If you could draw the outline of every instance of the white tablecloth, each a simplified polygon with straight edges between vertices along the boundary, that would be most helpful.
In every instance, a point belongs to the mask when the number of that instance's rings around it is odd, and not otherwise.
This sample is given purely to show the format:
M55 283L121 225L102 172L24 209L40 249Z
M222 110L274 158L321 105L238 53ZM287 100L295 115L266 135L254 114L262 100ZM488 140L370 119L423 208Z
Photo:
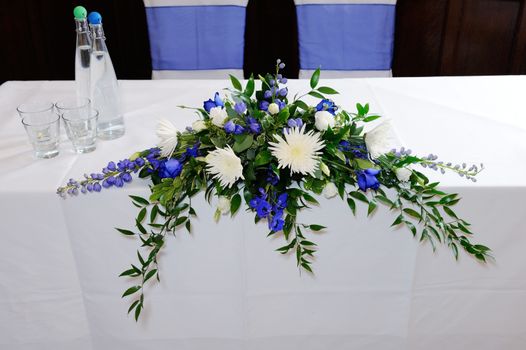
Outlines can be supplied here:
M392 119L404 144L420 154L435 153L448 162L484 162L486 168L475 185L454 175L429 174L443 183L443 189L460 193L463 198L456 211L471 222L477 240L493 248L496 262L483 266L463 254L457 263L445 247L433 254L430 245L420 245L407 230L389 228L394 216L383 207L371 218L365 218L365 208L359 207L357 219L339 199L321 200L321 206L301 214L300 221L327 225L329 229L312 237L320 249L314 266L315 276L297 273L294 258L273 252L284 242L280 237L268 239L265 224L253 225L253 216L241 211L234 219L224 216L217 225L212 220L213 211L200 196L195 202L199 217L191 235L183 231L169 239L161 260L161 283L147 290L147 304L139 324L125 314L129 304L119 297L131 282L116 276L136 260L137 240L117 234L113 227L130 227L137 210L129 201L128 194L148 195L147 182L138 179L124 189L114 189L62 201L54 191L71 177L78 178L84 173L99 170L110 160L118 160L156 143L154 130L159 117L171 118L182 129L194 119L192 112L175 108L179 105L199 106L228 83L223 81L121 81L127 132L122 139L99 143L96 152L76 156L67 141L62 143L59 157L49 160L35 160L15 108L30 99L57 99L73 96L73 82L8 82L0 87L0 349L191 349L428 349L526 349L526 77L502 77L386 79L366 79L322 81L342 92L335 100L350 111L356 102L370 102L372 110ZM307 81L290 81L291 93L307 89Z

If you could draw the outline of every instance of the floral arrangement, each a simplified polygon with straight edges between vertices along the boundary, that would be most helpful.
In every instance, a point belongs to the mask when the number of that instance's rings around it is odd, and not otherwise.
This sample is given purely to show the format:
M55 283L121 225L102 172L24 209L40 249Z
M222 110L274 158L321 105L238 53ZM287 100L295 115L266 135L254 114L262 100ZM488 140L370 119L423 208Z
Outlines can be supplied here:
M339 93L328 86L318 87L320 70L315 71L310 80L310 91L303 95L288 99L287 79L279 73L285 64L278 60L275 73L259 77L262 89L255 91L255 81L252 76L244 87L235 77L230 76L233 88L227 89L229 97L221 97L219 93L195 110L200 118L184 131L178 131L170 121L162 120L157 131L160 141L158 146L135 154L117 163L111 162L99 173L86 174L81 181L71 180L56 192L62 196L99 191L103 188L120 187L132 180L132 173L152 181L150 198L130 196L134 205L139 208L134 230L117 229L121 234L138 236L142 244L137 253L139 262L120 274L138 281L122 295L135 297L129 309L138 318L144 306L144 285L153 278L159 279L158 256L168 234L182 228L191 231L191 222L196 213L192 205L192 197L203 191L209 203L213 195L218 197L215 219L225 214L235 215L244 201L247 207L255 213L255 221L266 221L270 235L282 235L286 243L276 250L283 254L294 252L298 268L311 272L316 246L307 233L320 230L326 227L313 223L300 223L297 218L301 210L318 203L314 195L322 195L328 198L337 196L346 201L354 215L358 201L367 206L367 216L371 215L380 204L397 214L392 226L405 225L414 236L431 243L434 250L437 242L447 245L458 259L459 247L484 263L490 256L490 249L483 245L471 243L469 223L456 215L452 208L460 199L457 194L445 193L438 188L439 182L430 182L426 176L415 169L416 165L442 172L451 171L472 181L484 167L451 164L440 161L432 154L425 157L414 156L409 148L391 149L396 137L389 123L385 122L364 134L364 124L381 117L369 113L369 106L358 104L356 114L341 109L327 96ZM320 100L316 106L310 106L301 100L306 94Z

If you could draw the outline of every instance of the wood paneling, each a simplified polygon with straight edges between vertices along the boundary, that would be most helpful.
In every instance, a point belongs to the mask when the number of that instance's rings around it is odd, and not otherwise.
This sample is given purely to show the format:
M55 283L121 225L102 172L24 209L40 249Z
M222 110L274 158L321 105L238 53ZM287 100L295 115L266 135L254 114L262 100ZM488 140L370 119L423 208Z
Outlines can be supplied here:
M394 76L452 75L526 74L526 0L438 0L432 1L398 0L395 54L393 68Z
M483 74L526 74L526 0L398 0L396 20L393 74L399 76L462 75ZM74 79L74 53L75 37L72 10L79 2L66 0L0 0L0 83L6 80L63 79ZM296 14L293 0L249 0L246 23L244 69L246 74L250 72L262 73L271 70L277 57L285 61L287 65L284 74L290 78L298 77L299 61ZM117 74L120 79L148 79L151 75L151 65L145 12L142 0L81 0L82 4L90 10L97 10L103 14L107 41Z

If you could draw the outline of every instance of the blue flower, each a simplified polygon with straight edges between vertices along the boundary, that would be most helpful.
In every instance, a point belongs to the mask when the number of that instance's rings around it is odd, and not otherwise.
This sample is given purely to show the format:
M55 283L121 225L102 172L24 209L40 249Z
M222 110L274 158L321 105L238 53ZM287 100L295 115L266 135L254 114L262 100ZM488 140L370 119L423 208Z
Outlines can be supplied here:
M287 88L283 88L278 91L278 95L279 95L283 97L284 97L288 94L288 90Z
M379 174L380 170L369 168L370 169L356 171L358 185L361 190L365 192L368 188L375 190L379 189L380 183L376 177Z
M142 157L138 157L140 158L135 159L135 164L139 167L140 167L144 166L145 162L143 158Z
M268 109L268 107L270 103L267 101L261 101L259 104L259 109L263 111L267 111Z
M264 98L266 99L270 99L272 96L272 91L270 90L266 90L264 93Z
M180 175L181 172L183 168L183 165L179 160L172 158L165 161L160 165L159 170L159 174L160 178L174 178Z
M283 220L282 216L274 215L270 221L268 223L270 231L277 232L283 229L285 221Z
M280 112L283 108L287 107L286 106L286 103L285 102L278 99L277 98L274 102L277 104L278 104Z
M239 102L234 105L234 109L239 115L244 114L247 109L247 107L245 103L243 102Z
M245 130L243 126L235 124L233 121L229 121L224 125L224 129L227 133L232 134L238 135L242 134Z
M212 108L217 107L224 107L224 103L220 97L218 92L216 92L214 98L214 100L210 99L209 100L204 102L203 106L205 110L209 113Z
M326 99L324 99L320 101L316 107L316 110L319 111L323 111L323 110L327 111L332 114L335 115L335 113L338 108L332 100Z
M254 117L249 117L248 119L247 117L246 123L248 128L251 133L258 134L261 132L261 126Z
M196 157L198 157L199 153L199 149L200 143L198 142L196 143L195 143L193 147L189 148L186 149L185 156Z
M292 118L287 121L287 125L291 128L297 127L301 128L303 126L303 122L301 118L292 119Z
M280 194L278 197L276 204L277 208L282 209L286 208L287 207L287 203L288 195L285 191L284 193Z
M274 186L278 184L280 179L278 175L274 173L274 171L270 168L269 167L267 174L267 176L266 181L272 185Z

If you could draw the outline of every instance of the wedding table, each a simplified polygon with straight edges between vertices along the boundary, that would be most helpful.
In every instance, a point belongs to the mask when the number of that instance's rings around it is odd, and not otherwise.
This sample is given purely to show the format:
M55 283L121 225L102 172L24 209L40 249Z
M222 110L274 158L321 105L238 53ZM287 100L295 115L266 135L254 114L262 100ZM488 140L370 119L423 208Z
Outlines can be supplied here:
M339 106L352 111L356 102L370 103L371 110L391 119L403 144L419 155L436 154L445 161L485 164L476 184L454 175L425 171L446 190L461 194L462 200L455 210L473 224L474 240L492 248L496 260L484 266L462 253L456 262L448 249L440 246L434 254L429 244L420 244L407 229L389 227L396 215L381 206L372 217L366 218L366 207L358 207L356 218L342 200L320 198L320 205L300 214L300 222L327 225L327 230L309 235L319 248L312 275L297 271L294 257L275 252L283 243L283 236L268 238L265 223L254 225L253 213L241 211L234 217L223 216L217 224L213 219L215 201L211 208L201 195L194 201L198 216L190 235L184 230L169 238L160 262L161 282L146 289L146 306L138 323L126 313L130 302L119 297L132 281L117 276L135 262L139 240L118 234L114 227L131 228L136 212L127 195L148 195L147 181L137 179L125 187L61 200L54 192L70 178L81 178L85 172L99 171L110 160L118 160L156 144L155 127L159 118L168 118L183 130L196 118L191 110L177 109L178 105L197 106L230 83L214 80L121 81L126 133L122 139L98 143L96 152L77 156L63 134L59 157L48 160L35 160L16 111L17 105L32 99L56 100L74 95L74 85L72 81L7 82L0 87L0 348L9 350L48 349L191 349L384 349L526 349L526 76L500 77L460 77L322 80L322 85L332 86L342 93L334 97ZM308 81L289 81L290 94L308 89Z

